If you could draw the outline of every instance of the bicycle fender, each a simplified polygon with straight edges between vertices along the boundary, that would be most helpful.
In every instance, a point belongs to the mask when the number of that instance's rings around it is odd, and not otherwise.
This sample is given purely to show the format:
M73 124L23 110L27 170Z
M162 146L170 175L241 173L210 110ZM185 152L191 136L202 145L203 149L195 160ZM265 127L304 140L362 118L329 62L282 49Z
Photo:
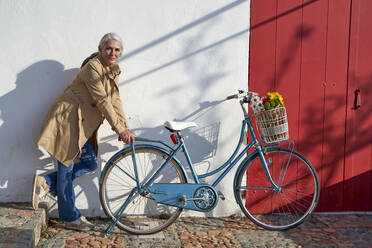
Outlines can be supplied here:
M101 172L101 174L99 179L99 183L101 186L104 177L109 167L117 157L121 155L131 151L131 147L129 146L127 147L122 149L113 155L106 163L104 167ZM170 156L170 151L169 151L164 148L152 145L144 144L137 144L139 145L135 145L135 150L138 148L151 148L159 150L165 153ZM186 182L187 184L189 180L187 174L187 173L181 162L175 157L173 157L173 158L180 167L185 176L186 180Z

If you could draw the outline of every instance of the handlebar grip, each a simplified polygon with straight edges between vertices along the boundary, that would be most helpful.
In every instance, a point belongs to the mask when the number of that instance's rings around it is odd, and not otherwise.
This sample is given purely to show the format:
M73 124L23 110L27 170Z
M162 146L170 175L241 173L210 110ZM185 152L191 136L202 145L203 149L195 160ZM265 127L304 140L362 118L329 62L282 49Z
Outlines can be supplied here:
M242 98L247 96L248 94L247 92L243 92L241 93L240 93L228 96L226 99L227 100L233 99L237 99Z

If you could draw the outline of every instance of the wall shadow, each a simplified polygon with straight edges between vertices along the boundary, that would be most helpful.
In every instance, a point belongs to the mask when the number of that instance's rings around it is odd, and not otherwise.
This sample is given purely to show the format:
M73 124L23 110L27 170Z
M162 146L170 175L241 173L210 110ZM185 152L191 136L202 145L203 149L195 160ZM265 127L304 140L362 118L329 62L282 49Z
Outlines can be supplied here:
M0 117L3 123L0 127L0 140L9 140L1 150L0 160L3 161L2 166L2 175L0 178L0 195L5 199L14 191L20 190L20 187L29 188L32 183L32 176L36 169L30 166L39 164L41 166L53 163L50 158L43 158L43 154L38 148L36 142L40 133L42 122L50 105L54 99L65 87L72 80L78 69L73 69L65 70L62 64L53 60L44 60L33 64L18 73L15 84L15 88L4 95L0 97L0 109L1 113ZM18 178L14 178L14 173L18 173ZM27 182L27 186L23 185L24 181ZM19 177L23 178L27 177L27 179L20 179ZM18 185L21 181L22 185Z
M213 11L202 17L201 17L194 21L179 28L152 41L124 55L120 60L121 61L125 60L153 47L174 37L180 34L185 32L190 29L204 23L205 22L222 14L238 6L243 3L247 3L247 0L237 0L218 9Z
M54 159L41 151L38 147L36 142L39 137L43 121L50 106L54 100L75 77L79 68L65 69L63 64L57 61L51 60L42 60L31 65L17 74L15 85L15 89L0 97L0 109L1 113L0 117L3 123L0 127L0 140L8 140L7 146L2 148L0 160L3 161L2 166L2 172L0 178L0 194L1 198L6 199L12 195L12 192L19 191L24 191L31 201L31 194L32 182L34 173L38 170L40 174L45 174L54 170L55 164ZM93 179L98 177L98 172L95 172L86 179L83 180L77 179L76 184L81 186L88 199L88 206L95 206L89 202L93 195L98 195L97 186L93 183ZM52 208L56 201L52 201Z
M301 45L304 39L306 39L313 35L314 31L315 31L313 27L308 26L304 25L299 25L293 32L292 38L290 43L283 49L285 51L285 55L281 60L278 67L277 71L273 78L268 81L268 83L273 82L275 82L279 87L283 81L288 70L293 63L295 58L297 53L298 55L301 51Z
M130 83L163 69L185 60L189 59L199 54L212 49L227 42L237 38L249 32L249 28L242 30L201 48L197 46L192 46L197 40L198 42L207 34L208 28L202 30L194 36L195 41L194 39L187 42L192 45L190 46L186 46L184 51L182 51L182 56L178 57L158 66L127 79L120 83L119 82L119 86L123 86ZM123 57L119 59L120 62L128 59L136 55L156 46L161 43L165 42L174 37L186 32L191 29L203 24L206 22L214 19L228 11L243 4L249 2L246 0L236 0L197 19L175 30L149 42L146 44L123 55ZM191 62L187 65L192 67ZM208 67L205 64L204 67Z

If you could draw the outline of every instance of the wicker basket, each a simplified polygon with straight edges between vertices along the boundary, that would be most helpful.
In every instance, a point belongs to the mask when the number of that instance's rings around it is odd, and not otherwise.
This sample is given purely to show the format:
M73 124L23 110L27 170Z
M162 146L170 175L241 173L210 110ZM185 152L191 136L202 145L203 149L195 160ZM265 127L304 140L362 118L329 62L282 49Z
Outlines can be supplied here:
M286 110L284 106L280 106L273 109L262 111L254 114L258 125L261 132L261 136L266 143L276 143L284 140L288 140L289 138L288 122L287 117Z

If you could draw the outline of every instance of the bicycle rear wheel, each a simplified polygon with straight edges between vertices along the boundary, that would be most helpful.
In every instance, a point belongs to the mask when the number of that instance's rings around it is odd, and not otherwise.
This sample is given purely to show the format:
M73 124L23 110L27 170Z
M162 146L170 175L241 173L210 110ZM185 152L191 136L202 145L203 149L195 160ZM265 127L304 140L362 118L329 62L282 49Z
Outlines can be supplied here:
M150 192L146 191L139 193L137 186L132 157L132 150L117 155L106 171L100 186L100 198L101 204L106 215L116 222L119 228L133 234L152 234L161 231L175 221L182 211L182 208L174 207L157 203L152 197ZM139 179L142 185L145 185L152 176L158 171L161 166L170 156L159 149L144 147L135 147L135 153ZM184 174L179 165L173 158L161 171L156 177L153 183L185 183L186 179ZM118 213L125 202L126 205L121 216L118 220L117 219Z
M237 177L234 187L235 198L245 215L249 218L256 224L266 229L273 230L284 230L295 227L303 222L312 212L316 207L319 197L319 182L314 168L301 154L287 149L276 147L268 148L265 154L266 161L271 161L269 168L270 173L275 183L280 187L280 191L275 191L267 178L258 155L249 160L244 164Z

